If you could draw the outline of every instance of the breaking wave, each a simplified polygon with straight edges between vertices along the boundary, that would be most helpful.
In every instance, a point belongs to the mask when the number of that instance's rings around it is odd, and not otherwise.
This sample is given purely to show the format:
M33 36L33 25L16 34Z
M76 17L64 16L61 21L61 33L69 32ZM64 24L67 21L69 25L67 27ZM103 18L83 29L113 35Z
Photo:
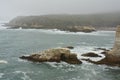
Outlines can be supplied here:
M3 64L1 63L6 64L8 63L8 62L4 60L0 60L0 64Z

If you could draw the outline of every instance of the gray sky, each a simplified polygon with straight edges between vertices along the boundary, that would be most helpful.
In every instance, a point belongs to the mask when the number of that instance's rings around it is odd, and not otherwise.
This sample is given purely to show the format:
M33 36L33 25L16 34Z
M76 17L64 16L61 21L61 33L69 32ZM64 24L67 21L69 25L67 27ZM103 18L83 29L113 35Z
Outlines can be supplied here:
M112 12L116 12L120 11L120 0L0 0L0 17L3 18L7 18L5 17L12 18L16 16L25 15L35 15L52 14L88 14L95 13Z

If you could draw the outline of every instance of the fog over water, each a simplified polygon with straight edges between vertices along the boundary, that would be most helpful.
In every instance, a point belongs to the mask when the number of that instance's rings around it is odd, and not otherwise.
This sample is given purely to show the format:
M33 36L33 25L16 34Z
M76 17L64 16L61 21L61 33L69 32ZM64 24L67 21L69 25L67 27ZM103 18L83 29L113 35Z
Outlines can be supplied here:
M97 13L114 12L120 12L120 8L118 7L120 7L119 2L120 4L120 0L0 0L0 19L10 19L16 16L23 15L36 15L53 14L90 14Z

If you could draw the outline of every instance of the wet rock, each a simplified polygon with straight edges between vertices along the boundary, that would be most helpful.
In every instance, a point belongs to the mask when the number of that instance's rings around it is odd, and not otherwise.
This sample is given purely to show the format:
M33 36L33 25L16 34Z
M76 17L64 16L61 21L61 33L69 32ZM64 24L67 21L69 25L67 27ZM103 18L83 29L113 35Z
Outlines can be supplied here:
M80 55L82 56L89 57L101 57L101 56L95 53L91 52L88 53Z
M73 49L75 48L72 46L68 46L64 48Z
M107 52L105 52L105 58L99 61L93 61L89 59L85 60L87 61L95 64L104 64L112 66L120 66L120 25L118 26L117 27L116 32L115 43L113 48L111 48L113 49Z
M82 62L78 59L76 54L70 52L70 50L66 48L59 48L55 49L49 49L42 52L36 53L29 56L22 56L19 58L24 59L35 62L59 62L63 61L68 63L71 64L81 64Z
M106 55L108 52L109 51L104 51L100 53Z
M118 57L111 55L107 55L105 58L99 61L93 61L89 59L81 59L87 61L91 63L98 64L102 65L103 64L111 66L119 66L120 68L120 57Z
M106 51L108 49L104 48L96 48L94 49Z

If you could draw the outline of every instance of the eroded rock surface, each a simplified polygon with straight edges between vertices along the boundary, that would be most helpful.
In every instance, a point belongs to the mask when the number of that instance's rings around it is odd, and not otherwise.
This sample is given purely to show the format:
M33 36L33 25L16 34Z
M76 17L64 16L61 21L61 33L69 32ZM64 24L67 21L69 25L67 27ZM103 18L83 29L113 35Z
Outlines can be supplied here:
M66 48L59 48L55 49L49 49L42 52L31 54L33 55L27 56L23 56L19 58L24 59L35 62L59 62L63 61L68 63L71 64L81 64L82 62L78 59L76 54L70 52L70 50Z

